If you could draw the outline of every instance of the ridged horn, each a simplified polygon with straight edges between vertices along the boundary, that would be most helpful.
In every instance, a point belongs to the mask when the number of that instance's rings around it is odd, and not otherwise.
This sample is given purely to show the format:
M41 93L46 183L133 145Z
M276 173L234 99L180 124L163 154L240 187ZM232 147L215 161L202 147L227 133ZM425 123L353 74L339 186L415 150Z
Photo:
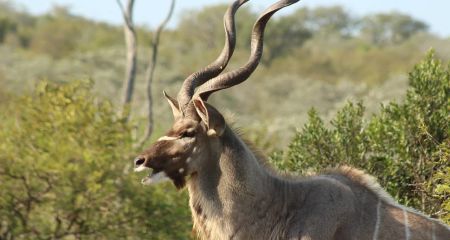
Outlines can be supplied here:
M208 97L214 92L231 87L243 82L251 75L258 65L262 55L263 49L263 40L265 27L271 16L276 12L281 9L299 1L300 0L282 0L267 8L259 17L253 27L251 41L251 53L249 59L245 65L237 69L218 76L212 79L200 86L195 94L201 97L205 101L207 101Z
M201 85L208 80L213 78L220 74L224 69L227 65L234 51L236 40L235 21L234 17L236 12L240 6L247 2L249 0L236 0L229 6L224 16L225 42L224 47L218 58L206 67L196 72L192 73L189 77L185 79L181 88L177 96L177 99L181 109L183 111L188 104L192 97L196 88Z

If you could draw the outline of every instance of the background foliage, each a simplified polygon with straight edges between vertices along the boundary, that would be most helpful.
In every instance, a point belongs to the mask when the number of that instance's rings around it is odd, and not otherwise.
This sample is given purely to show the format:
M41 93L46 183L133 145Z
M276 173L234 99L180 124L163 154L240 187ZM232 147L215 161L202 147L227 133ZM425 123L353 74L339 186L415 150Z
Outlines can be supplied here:
M217 94L211 101L230 119L238 115L237 123L265 152L272 155L272 162L283 170L303 174L339 164L349 164L362 168L375 175L394 197L403 203L450 222L449 109L449 70L442 62L450 61L450 39L432 34L425 23L401 13L382 13L365 16L354 16L339 6L331 7L304 8L290 14L275 18L268 25L263 62L252 78L238 87ZM68 8L56 7L46 15L34 16L3 1L0 5L0 133L0 239L184 239L189 238L191 225L186 192L176 192L170 184L146 189L139 183L141 176L131 172L131 159L141 150L133 147L143 130L145 103L145 83L142 75L138 75L132 122L126 123L117 114L124 70L125 52L121 27L92 21L72 14ZM223 43L222 16L226 6L218 5L186 13L178 25L163 34L154 92L159 94L164 88L174 96L184 78L216 57ZM246 8L238 10L238 45L229 69L239 66L248 58L250 28L257 14ZM163 98L155 97L155 137L164 131L172 121ZM137 30L141 47L151 40L153 31L141 25ZM419 64L412 68L432 46L436 51ZM145 68L146 62L139 59L138 72ZM150 48L142 47L139 51L146 55Z
M410 85L406 95L406 99L401 103L392 102L382 106L380 112L367 119L363 118L365 109L361 102L356 103L348 102L336 115L330 122L328 127L314 109L309 111L309 121L302 129L298 130L294 138L284 153L277 152L273 155L272 160L280 169L306 174L339 165L350 165L364 169L376 177L392 196L402 203L442 219L450 224L450 210L449 205L450 193L449 182L450 156L450 70L446 67L430 53L423 62L417 65L409 75Z
M92 82L80 81L62 85L56 85L44 81L40 83L32 94L15 100L3 107L0 125L0 181L2 185L0 192L0 239L61 239L66 238L101 239L122 238L183 239L190 228L190 216L186 207L186 195L168 190L168 185L157 188L142 188L138 177L130 174L132 149L130 127L117 117L110 102L98 98L91 92ZM172 232L171 228L179 230Z

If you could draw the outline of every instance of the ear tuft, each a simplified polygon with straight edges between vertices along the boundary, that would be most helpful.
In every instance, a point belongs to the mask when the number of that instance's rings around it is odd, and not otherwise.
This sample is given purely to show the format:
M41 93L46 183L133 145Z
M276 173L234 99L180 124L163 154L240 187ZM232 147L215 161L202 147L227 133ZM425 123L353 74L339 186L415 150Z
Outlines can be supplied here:
M209 129L207 132L207 135L211 137L217 136L217 132L213 129Z

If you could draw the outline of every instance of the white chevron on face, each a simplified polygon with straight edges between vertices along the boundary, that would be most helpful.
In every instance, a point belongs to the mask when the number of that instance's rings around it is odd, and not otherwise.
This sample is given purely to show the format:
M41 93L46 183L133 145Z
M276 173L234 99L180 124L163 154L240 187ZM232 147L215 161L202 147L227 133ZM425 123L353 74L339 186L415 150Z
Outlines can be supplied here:
M177 137L163 136L161 137L156 141L169 141L179 139Z

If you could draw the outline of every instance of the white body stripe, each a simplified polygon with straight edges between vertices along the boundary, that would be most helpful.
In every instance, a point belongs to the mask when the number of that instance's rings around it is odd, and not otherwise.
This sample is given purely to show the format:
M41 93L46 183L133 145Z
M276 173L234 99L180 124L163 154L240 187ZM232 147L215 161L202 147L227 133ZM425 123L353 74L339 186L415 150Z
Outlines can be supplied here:
M374 231L373 240L378 240L379 231L381 220L381 199L379 199L378 202L377 206L377 210L376 223Z
M410 231L408 219L408 215L407 210L403 208L404 221L405 233L405 239L408 240L410 239Z
M432 240L436 240L435 231L435 225L433 221L432 223Z

